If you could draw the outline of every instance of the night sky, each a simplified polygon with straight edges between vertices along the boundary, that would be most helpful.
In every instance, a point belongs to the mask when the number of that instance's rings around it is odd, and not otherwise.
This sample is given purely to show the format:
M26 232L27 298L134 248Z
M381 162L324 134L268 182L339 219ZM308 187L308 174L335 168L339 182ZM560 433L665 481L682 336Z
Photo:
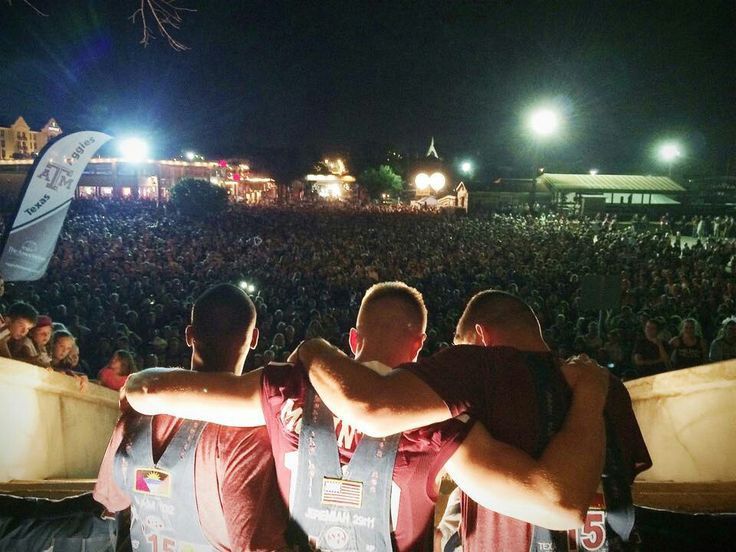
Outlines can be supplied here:
M541 2L242 2L235 0L180 0L180 5L196 8L174 35L191 49L176 53L160 37L145 48L139 44L142 29L127 18L139 4L136 0L32 0L48 17L39 17L20 0L0 0L0 124L9 125L21 114L35 130L54 115L65 130L96 129L119 135L135 132L148 138L161 156L192 148L211 156L252 156L273 172L338 151L364 161L390 148L412 155L425 153L431 135L445 160L475 159L480 178L527 173L534 156L541 157L549 172L585 172L594 166L604 173L655 173L664 170L651 153L658 139L679 139L688 155L677 169L687 175L736 173L736 19L734 2L713 0ZM553 103L566 114L564 132L536 150L524 128L524 113L539 102Z

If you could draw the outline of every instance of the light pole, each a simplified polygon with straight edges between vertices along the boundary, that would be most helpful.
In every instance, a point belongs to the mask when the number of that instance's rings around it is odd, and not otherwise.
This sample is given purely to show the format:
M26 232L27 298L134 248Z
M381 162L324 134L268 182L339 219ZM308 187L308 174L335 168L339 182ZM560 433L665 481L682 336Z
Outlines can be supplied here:
M661 144L658 150L658 157L668 165L668 176L672 177L672 165L682 154L680 146L676 143L672 142Z
M558 133L561 123L561 118L557 111L549 107L541 107L531 111L528 118L528 126L534 139L535 145L539 146L541 142ZM531 186L530 201L530 210L533 215L536 200L536 181L538 174L538 167L537 159L535 159Z
M136 187L135 197L139 199L141 171L140 163L147 158L149 151L148 144L143 140L136 137L123 139L120 143L119 148L123 160L130 162L135 166L134 175ZM159 201L158 194L158 182L157 185L157 206Z
M460 167L461 171L464 175L472 177L474 167L472 162L468 160L464 160L461 164Z

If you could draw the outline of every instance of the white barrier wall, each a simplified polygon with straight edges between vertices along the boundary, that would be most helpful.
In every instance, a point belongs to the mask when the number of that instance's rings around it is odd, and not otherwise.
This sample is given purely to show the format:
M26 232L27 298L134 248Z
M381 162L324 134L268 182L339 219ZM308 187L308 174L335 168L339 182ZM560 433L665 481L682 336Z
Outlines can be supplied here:
M103 455L119 413L117 392L91 383L85 392L80 392L75 378L9 359L0 358L0 482L16 480L95 478Z
M636 481L692 483L736 482L736 361L729 361L656 375L626 382L633 404L636 416L653 461L653 467L640 475Z

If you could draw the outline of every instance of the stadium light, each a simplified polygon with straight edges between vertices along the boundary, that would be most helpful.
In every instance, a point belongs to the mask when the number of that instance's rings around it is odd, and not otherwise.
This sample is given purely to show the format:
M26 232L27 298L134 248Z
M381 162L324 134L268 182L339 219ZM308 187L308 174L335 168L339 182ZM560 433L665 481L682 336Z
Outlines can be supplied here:
M671 163L676 159L681 156L680 147L675 143L664 143L659 148L659 155L660 159L666 162Z
M598 169L592 168L594 169L590 169L589 174L592 175L597 175L599 171Z
M533 111L529 118L529 125L531 129L536 136L543 137L550 136L557 132L561 124L560 118L557 112L548 108L540 108Z
M147 158L148 154L148 144L140 138L128 138L122 140L119 146L119 150L122 157L125 160L133 162L140 162Z
M196 155L195 152L191 151L187 151L185 154L185 158L189 161L193 161Z
M473 166L471 162L466 160L461 163L461 171L466 175L472 174L471 173L473 169Z
M668 142L660 145L658 149L658 155L660 160L668 164L668 175L672 177L672 166L675 161L682 156L682 151L678 143L672 142Z
M431 187L434 192L438 192L445 187L446 179L443 174L439 172L434 172L429 178Z
M415 185L418 190L423 191L427 189L430 185L430 176L423 172L416 175L415 180Z

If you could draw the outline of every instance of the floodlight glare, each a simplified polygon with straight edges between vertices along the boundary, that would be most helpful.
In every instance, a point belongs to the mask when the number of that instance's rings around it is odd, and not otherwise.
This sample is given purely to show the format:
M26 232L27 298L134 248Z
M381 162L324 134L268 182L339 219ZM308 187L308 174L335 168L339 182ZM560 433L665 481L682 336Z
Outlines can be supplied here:
M137 162L146 159L148 152L148 146L146 142L138 138L129 138L121 141L119 149L123 159L130 161Z
M243 290L247 290L249 286L248 282L244 280L238 283L238 286Z
M461 169L464 174L469 174L472 170L472 163L469 161L465 161L461 163Z
M253 284L249 284L247 287L247 291L250 295L251 294L254 292L255 292L255 287Z
M430 185L430 176L425 173L418 173L415 178L415 185L418 190L426 190Z
M192 161L195 157L195 153L192 151L187 151L185 154L186 159L190 161Z
M560 125L560 120L558 114L554 111L550 109L538 109L531 114L529 121L530 127L535 134L541 136L549 136L556 132Z
M597 170L599 169L590 169L589 174L592 175L597 175L599 171Z
M659 151L659 157L664 161L669 163L681 156L681 152L679 146L674 143L667 143L660 146Z
M444 175L438 172L434 172L430 177L430 185L432 189L436 192L444 188L446 180Z

